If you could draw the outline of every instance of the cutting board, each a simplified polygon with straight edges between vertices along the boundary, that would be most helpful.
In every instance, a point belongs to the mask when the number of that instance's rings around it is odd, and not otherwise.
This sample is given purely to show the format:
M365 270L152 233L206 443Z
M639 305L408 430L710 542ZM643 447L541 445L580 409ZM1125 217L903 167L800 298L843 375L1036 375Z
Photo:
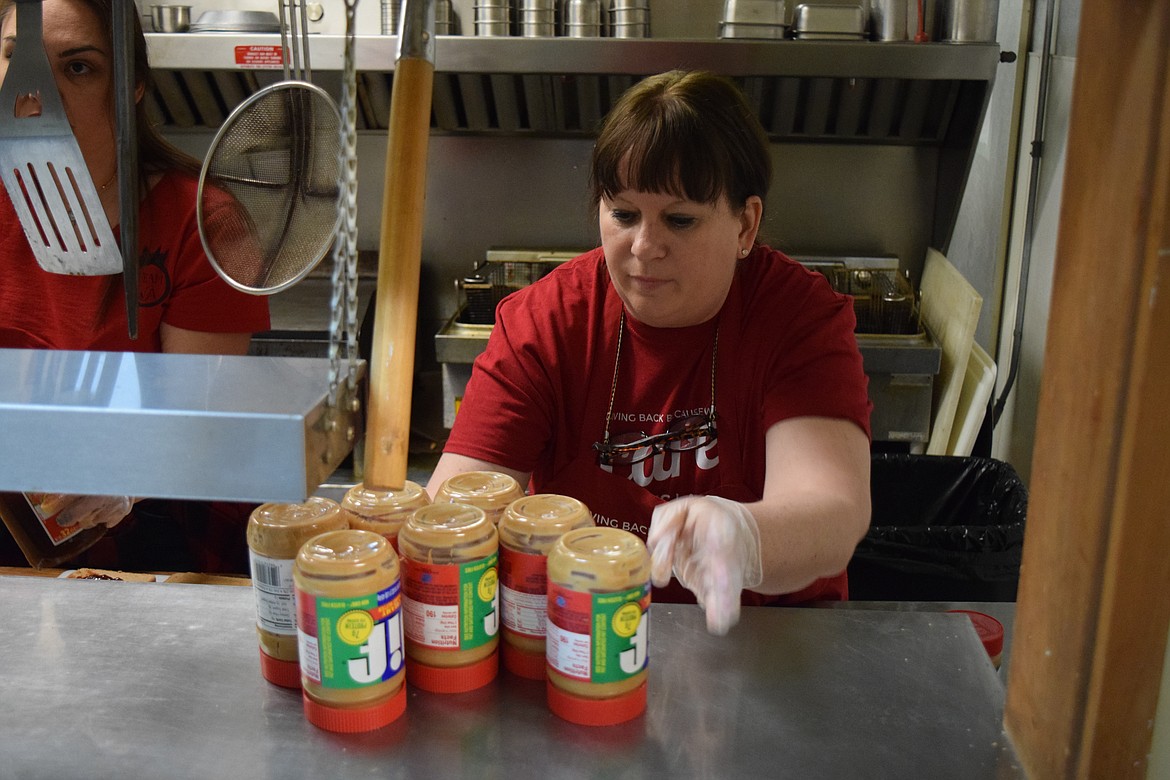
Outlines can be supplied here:
M971 354L958 401L947 452L947 455L970 456L987 412L987 406L994 388L997 369L995 362L976 341L972 346Z
M941 365L933 390L932 419L931 432L926 455L944 455L948 453L956 413L974 342L974 337L982 305L982 297L950 262L938 251L930 248L927 255L920 290L920 307L923 323L941 348Z

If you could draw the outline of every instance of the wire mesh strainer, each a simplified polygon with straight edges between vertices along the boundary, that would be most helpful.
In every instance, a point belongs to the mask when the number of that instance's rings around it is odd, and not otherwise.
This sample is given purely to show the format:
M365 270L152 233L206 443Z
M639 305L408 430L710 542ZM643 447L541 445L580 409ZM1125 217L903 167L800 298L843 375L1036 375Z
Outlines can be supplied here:
M200 174L197 213L202 242L212 264L226 281L247 293L268 294L287 288L304 277L326 254L337 233L341 118L336 104L326 92L305 80L287 79L260 90L234 110L214 137ZM302 60L294 13L293 51L285 51L286 72L290 59L299 70ZM308 49L304 49L304 76L308 78ZM281 5L282 27L285 14Z

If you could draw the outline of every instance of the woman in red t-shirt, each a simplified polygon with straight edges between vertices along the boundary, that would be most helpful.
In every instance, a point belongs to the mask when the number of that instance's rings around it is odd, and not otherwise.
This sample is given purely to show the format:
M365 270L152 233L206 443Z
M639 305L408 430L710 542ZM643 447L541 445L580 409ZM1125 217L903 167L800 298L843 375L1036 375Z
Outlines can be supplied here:
M38 265L7 191L0 187L0 348L31 348L225 354L245 354L253 333L270 327L266 299L237 291L218 276L203 250L196 219L196 196L200 163L166 142L148 119L143 99L151 79L144 36L135 13L132 58L139 176L134 185L139 196L138 338L130 339L121 275L77 276L48 273ZM104 213L115 233L120 222L119 190L129 185L117 179L117 137L114 103L114 56L111 38L112 8L110 0L45 0L33 8L43 16L43 44L63 107L98 193ZM87 524L117 524L132 506L129 498L75 497L59 519ZM41 46L42 42L20 38L14 0L0 0L0 84L5 80L15 46ZM0 110L12 112L18 118L40 115L40 95L28 92Z
M535 491L570 494L588 504L598 523L627 529L645 538L652 555L656 600L680 600L688 589L706 609L709 630L722 634L737 620L740 603L797 603L847 596L844 570L869 521L869 403L850 301L832 290L825 279L756 241L772 173L767 138L743 96L729 80L708 73L676 71L645 79L625 93L605 119L592 156L591 187L599 218L602 248L576 258L501 303L487 349L475 365L445 451L427 487L432 493L454 473L486 469L509 473Z

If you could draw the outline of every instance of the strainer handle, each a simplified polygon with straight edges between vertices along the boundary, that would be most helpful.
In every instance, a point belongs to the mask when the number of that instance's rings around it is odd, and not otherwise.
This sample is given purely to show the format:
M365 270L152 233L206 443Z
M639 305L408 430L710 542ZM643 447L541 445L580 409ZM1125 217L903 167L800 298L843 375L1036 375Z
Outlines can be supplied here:
M406 479L423 226L423 218L433 79L434 0L405 0L399 53L394 76L389 125L371 365L369 411L367 421L364 483L372 489L401 489Z

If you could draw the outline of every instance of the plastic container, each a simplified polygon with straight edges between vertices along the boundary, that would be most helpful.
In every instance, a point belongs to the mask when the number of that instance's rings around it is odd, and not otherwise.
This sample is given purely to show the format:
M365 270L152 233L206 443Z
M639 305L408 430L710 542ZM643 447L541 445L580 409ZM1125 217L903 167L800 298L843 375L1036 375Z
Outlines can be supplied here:
M594 526L592 514L582 502L570 497L552 494L538 494L520 498L510 503L498 525L500 545L500 594L503 624L501 653L505 668L521 677L540 680L546 678L547 555L559 538L567 531Z
M359 483L348 490L339 504L350 528L372 531L386 537L397 552L397 538L403 522L418 508L430 504L430 499L423 486L407 480L401 490L373 490Z
M477 507L482 510L493 524L497 524L510 503L524 495L524 490L514 478L503 473L484 471L473 471L454 475L443 483L434 496L434 503L459 503Z
M262 675L269 681L282 687L299 688L301 684L301 673L298 661L295 592L293 573L294 560L302 545L311 538L323 532L346 529L346 521L337 503L325 497L312 497L303 503L265 503L252 510L246 532L249 550L253 592L256 600L257 624Z
M53 504L58 494L0 492L0 515L29 564L35 568L59 566L88 549L105 535L107 527L103 525L84 529L77 526L62 526L56 523L57 511Z
M614 725L635 718L645 710L647 695L648 643L648 612L651 597L650 558L643 542L633 534L612 527L582 528L562 535L548 555L547 698L550 710L561 718L582 725L597 726Z
M406 707L405 666L401 589L398 558L386 538L371 531L346 529L317 535L303 545L295 560L294 572L298 618L298 637L305 717L316 726L334 732L362 732L380 728L396 720Z
M404 568L404 603L406 650L410 660L408 674L411 684L428 691L439 693L458 693L474 690L491 682L498 673L499 613L498 578L498 534L495 526L478 507L453 503L436 503L419 509L405 522L399 535L399 547Z
M1004 628L1001 622L991 616L981 612L966 610L948 610L952 613L965 615L970 619L983 646L996 669L1000 669L1004 644Z

